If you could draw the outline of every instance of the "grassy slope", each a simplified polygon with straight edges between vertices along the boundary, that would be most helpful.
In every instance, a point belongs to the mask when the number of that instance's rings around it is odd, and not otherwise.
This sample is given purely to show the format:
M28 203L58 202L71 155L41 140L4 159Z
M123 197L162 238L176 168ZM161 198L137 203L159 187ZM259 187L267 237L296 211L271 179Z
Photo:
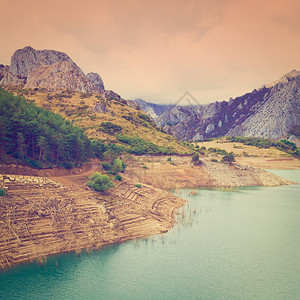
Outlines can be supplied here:
M292 156L286 153L273 147L267 149L261 148L255 147L257 146L246 145L236 142L229 142L224 139L216 139L214 140L200 143L196 143L201 147L204 146L208 149L210 147L214 148L218 148L226 150L228 152L232 152L237 156L243 156L266 157L278 158L283 157L290 157Z
M21 95L28 99L33 101L39 106L57 113L70 120L75 124L81 127L85 128L87 135L91 138L95 138L112 141L116 140L115 136L101 131L100 126L102 122L109 122L122 127L122 131L115 133L134 137L138 137L152 142L160 146L164 146L172 148L180 154L191 153L191 150L186 147L180 142L173 137L159 130L153 122L147 122L138 116L139 113L145 113L114 99L106 99L105 95L86 94L74 92L60 91L55 91L51 92L44 90L35 91L30 89L22 89L15 87L6 89L16 95ZM105 113L95 112L94 108L97 102L108 110Z

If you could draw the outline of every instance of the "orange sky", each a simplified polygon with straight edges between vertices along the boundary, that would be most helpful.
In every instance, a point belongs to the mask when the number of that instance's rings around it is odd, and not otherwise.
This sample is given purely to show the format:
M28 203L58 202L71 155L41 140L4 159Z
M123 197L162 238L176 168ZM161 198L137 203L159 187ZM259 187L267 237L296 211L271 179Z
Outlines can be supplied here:
M67 1L61 0L43 1L0 0L0 31L1 35L0 64L10 64L10 58L15 50L29 45L36 49L51 49L65 52L86 72L98 72L103 79L106 89L111 89L128 99L140 98L159 103L170 103L175 102L188 90L201 103L226 100L230 97L236 97L277 79L294 68L300 70L300 24L299 20L300 4L299 0L184 0L131 0L127 1L115 0L108 1L96 0Z

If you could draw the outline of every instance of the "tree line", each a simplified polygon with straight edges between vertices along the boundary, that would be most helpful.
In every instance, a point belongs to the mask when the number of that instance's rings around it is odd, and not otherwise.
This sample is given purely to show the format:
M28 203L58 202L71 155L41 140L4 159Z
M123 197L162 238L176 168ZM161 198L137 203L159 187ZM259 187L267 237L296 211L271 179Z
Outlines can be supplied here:
M70 121L66 120L61 116L37 106L32 101L26 101L24 98L15 96L0 88L0 152L1 156L5 153L10 154L14 157L34 167L38 168L43 166L43 164L54 165L59 165L67 168L71 168L76 164L82 163L92 156L91 149L91 142L81 128L73 125Z

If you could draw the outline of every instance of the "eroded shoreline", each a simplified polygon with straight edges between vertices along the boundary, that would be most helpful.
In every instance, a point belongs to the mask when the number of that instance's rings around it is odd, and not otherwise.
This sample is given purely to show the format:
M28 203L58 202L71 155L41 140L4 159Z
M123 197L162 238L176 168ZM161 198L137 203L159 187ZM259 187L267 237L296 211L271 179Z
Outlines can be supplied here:
M96 160L83 168L66 173L65 171L45 170L38 174L44 176L29 176L30 169L23 170L27 175L20 175L22 168L9 166L0 167L0 183L8 189L7 196L1 199L0 227L1 231L0 242L0 268L4 269L18 263L28 261L41 260L48 255L85 249L98 249L105 245L112 244L165 232L171 229L175 221L174 212L183 205L186 201L171 194L167 190L171 188L186 188L200 186L226 186L259 185L270 186L287 184L291 182L263 170L238 165L230 166L213 163L207 161L201 166L194 166L188 163L189 158L181 157L172 157L173 164L166 162L166 157L147 157L140 158L128 158L128 166L121 182L117 183L115 188L105 193L96 193L85 186L86 176L101 170L101 163ZM141 187L136 187L137 183L141 183Z

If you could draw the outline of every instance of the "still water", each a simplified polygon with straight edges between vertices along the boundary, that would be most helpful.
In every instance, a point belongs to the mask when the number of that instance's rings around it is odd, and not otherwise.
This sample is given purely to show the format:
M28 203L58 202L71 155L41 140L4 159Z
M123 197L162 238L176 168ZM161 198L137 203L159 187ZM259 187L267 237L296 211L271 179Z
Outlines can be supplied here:
M173 192L189 200L183 212L178 215L178 224L167 234L104 248L100 251L82 255L68 254L48 258L47 265L24 264L0 273L0 299L300 299L300 184L271 188L263 187L241 188L220 190L216 189L183 190ZM300 170L280 170L275 172L280 176L300 182Z

